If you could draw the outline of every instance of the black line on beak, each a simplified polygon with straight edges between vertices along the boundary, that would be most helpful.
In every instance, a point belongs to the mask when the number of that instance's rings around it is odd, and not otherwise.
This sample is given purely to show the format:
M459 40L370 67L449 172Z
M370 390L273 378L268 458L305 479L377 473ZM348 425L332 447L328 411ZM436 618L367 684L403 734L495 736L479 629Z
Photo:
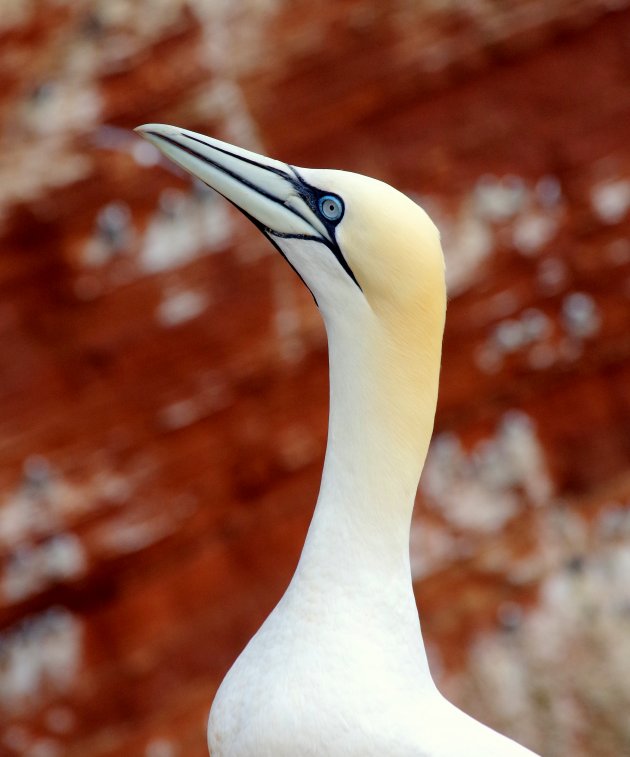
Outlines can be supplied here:
M279 198L273 195L217 162L207 157L171 138L154 132L146 132L172 145L178 149L210 165L217 170L232 178L238 182L291 212L310 226L309 220L296 210L286 204ZM189 138L205 146L234 158L277 174L286 179L291 185L295 186L295 182L290 176L270 167L266 166L205 143L201 140L190 137ZM240 210L244 212L236 203L232 203ZM206 184L211 188L218 192L212 185ZM181 136L189 136L184 134ZM319 235L316 239L320 239Z
M210 145L211 149L237 159L241 161L268 171L280 176L295 185L295 182L289 174L276 167L267 165L246 157L239 155L237 155L215 145ZM186 138L208 147L209 145L202 140L189 134L182 133L182 136ZM294 170L290 165L289 167Z

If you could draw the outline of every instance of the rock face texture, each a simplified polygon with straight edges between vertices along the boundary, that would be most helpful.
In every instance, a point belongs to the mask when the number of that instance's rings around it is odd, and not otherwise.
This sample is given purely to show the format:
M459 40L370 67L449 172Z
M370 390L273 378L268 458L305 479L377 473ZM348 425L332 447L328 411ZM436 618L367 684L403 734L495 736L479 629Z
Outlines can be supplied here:
M148 120L179 124L306 166L333 166L375 175L411 194L431 213L442 230L450 290L441 397L433 444L419 491L411 545L415 587L435 676L446 694L473 714L547 756L606 757L630 753L630 281L630 13L624 0L528 2L304 2L116 1L9 3L0 14L0 670L0 755L91 757L205 755L205 718L218 681L284 590L296 562L317 492L326 433L327 367L325 339L316 309L298 280L258 235L213 194L190 183L129 130Z

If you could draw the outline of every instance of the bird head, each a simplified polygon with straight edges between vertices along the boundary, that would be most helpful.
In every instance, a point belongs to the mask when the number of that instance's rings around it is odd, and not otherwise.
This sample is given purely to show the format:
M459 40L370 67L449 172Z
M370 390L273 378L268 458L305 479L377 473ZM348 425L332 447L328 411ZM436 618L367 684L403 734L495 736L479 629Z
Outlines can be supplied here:
M169 158L222 195L250 219L288 261L311 291L327 323L342 317L346 320L373 316L398 331L407 323L417 328L433 314L442 324L445 304L444 265L438 231L424 210L406 196L381 181L345 171L296 168L287 164L182 128L159 124L146 124L136 130Z

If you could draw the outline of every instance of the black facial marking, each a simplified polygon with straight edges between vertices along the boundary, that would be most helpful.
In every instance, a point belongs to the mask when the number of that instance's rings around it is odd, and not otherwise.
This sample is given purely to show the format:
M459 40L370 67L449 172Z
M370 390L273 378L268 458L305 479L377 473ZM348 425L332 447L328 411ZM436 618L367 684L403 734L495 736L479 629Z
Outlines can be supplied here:
M345 210L343 199L337 195L333 195L341 204L343 209L341 214L338 219L331 221L322 214L319 207L319 202L321 198L332 194L330 191L322 190L309 184L301 177L296 168L292 166L288 166L295 176L296 180L292 182L297 192L317 216L325 227L332 241L331 242L321 237L315 239L329 248L343 269L362 292L361 287L341 251L336 239L336 227L343 218Z

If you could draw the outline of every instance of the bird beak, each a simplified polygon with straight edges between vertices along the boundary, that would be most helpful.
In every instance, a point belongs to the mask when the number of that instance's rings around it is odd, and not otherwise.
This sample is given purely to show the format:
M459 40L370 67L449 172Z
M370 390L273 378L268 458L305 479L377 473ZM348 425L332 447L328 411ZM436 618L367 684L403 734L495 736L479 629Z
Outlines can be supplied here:
M163 154L204 183L217 191L244 213L265 235L274 237L310 239L332 243L330 234L314 211L312 195L294 168L284 163L182 128L160 124L147 124L136 128L136 132L156 146Z

